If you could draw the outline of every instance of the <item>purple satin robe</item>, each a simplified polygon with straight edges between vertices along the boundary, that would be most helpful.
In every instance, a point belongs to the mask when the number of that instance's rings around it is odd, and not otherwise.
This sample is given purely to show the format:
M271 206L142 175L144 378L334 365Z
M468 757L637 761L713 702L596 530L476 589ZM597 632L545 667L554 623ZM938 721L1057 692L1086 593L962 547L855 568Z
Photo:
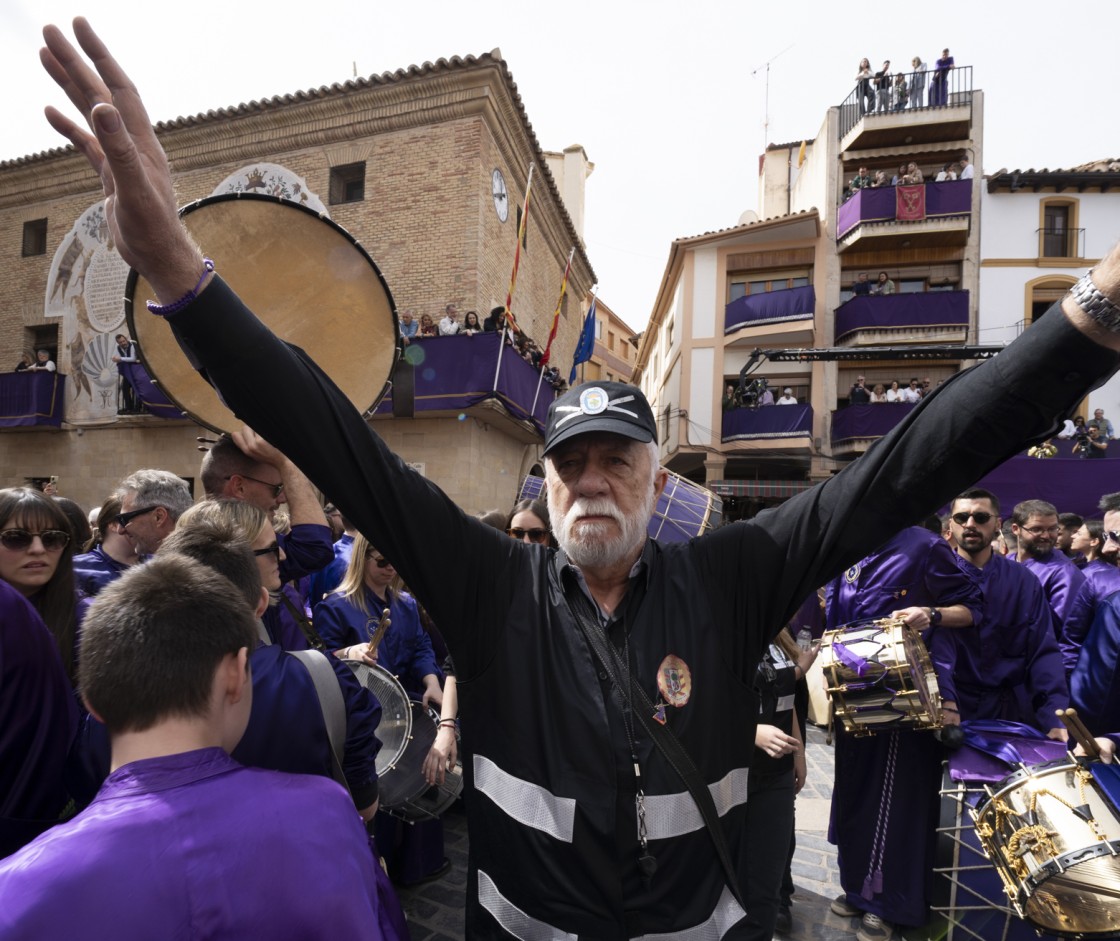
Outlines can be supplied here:
M1097 606L1094 619L1070 679L1071 700L1079 715L1095 736L1120 732L1120 593L1114 593Z
M957 702L962 719L996 719L1032 725L1044 732L1061 725L1054 711L1068 706L1069 694L1059 649L1053 635L1050 611L1039 581L1021 566L995 553L984 568L978 568L958 554L955 560L962 571L977 583L984 596L984 614L977 629L936 631L931 643L931 655L936 663L943 699Z
M1046 595L1052 614L1052 620L1055 637L1060 641L1068 626L1072 625L1073 632L1083 637L1092 614L1090 602L1087 610L1084 605L1089 596L1084 596L1079 606L1078 597L1085 584L1085 575L1060 551L1053 551L1042 560L1028 555L1021 564L1038 578Z
M931 876L938 810L941 749L931 732L902 730L878 733L865 739L838 733L835 754L835 776L829 838L837 846L841 883L848 901L895 924L923 925L928 917L927 889ZM977 623L982 616L980 589L961 571L947 542L926 530L910 526L829 585L826 619L829 628L867 618L888 616L892 611L913 606L967 605Z
M53 829L0 865L0 936L34 938L111 937L117 941L163 939L328 938L379 939L396 937L378 904L375 865L362 824L347 793L335 783L317 776L284 774L241 767L217 747L128 763L105 781L94 802L74 820Z

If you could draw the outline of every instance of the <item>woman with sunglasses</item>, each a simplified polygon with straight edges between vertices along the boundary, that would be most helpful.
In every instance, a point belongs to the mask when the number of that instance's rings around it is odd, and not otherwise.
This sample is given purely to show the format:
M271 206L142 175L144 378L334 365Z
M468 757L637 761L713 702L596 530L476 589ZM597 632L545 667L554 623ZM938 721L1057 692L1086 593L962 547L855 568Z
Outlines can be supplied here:
M33 604L56 640L67 674L73 679L75 662L75 643L77 632L77 599L72 568L74 549L69 523L65 513L52 499L31 488L21 487L0 490L0 577Z
M395 588L396 572L391 563L360 534L355 537L346 573L340 586L314 609L314 626L327 645L338 657L379 665L395 676L412 699L440 708L443 696L441 685L443 675L438 666L430 638L422 625L416 600ZM409 825L385 813L378 813L374 825L375 841L393 881L409 885L436 879L450 868L443 851L443 828L440 819ZM371 638L385 609L389 610L390 624L376 649L371 649Z
M505 526L506 533L515 539L548 547L555 545L551 532L550 519L546 503L538 499L522 499L512 508Z

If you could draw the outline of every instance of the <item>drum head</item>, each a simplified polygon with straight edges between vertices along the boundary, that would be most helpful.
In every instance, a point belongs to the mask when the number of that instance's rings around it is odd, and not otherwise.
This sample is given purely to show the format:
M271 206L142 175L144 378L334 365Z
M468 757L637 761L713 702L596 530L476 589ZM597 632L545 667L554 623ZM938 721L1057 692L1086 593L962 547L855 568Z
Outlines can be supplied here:
M379 702L382 710L381 720L377 728L377 737L383 744L376 758L376 769L379 775L384 775L394 767L404 754L413 736L412 703L398 680L380 665L371 666L360 661L344 660L345 664L354 672L360 684L370 691Z
M356 407L366 413L385 393L397 353L398 330L392 297L377 267L361 246L338 225L295 203L278 198L248 194L229 194L199 201L182 209L182 220L206 256L214 260L216 272L278 337L304 350L333 380ZM242 425L189 363L175 340L167 321L146 311L146 301L156 299L149 283L133 270L126 291L126 315L132 336L138 341L141 358L153 379L174 403L201 424L217 432L239 430Z

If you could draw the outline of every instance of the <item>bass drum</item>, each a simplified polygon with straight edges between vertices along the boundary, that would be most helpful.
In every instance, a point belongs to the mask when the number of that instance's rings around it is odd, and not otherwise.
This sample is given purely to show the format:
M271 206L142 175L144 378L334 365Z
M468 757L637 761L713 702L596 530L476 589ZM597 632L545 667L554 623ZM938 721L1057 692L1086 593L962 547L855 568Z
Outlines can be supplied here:
M423 775L423 764L435 740L439 717L433 710L410 698L396 677L380 666L345 660L361 684L377 698L382 708L382 718L376 732L383 745L376 760L379 783L380 809L410 822L439 818L462 792L463 784L461 765L449 770L442 785L429 786Z
M708 489L668 470L668 478L665 488L658 500L647 530L649 536L662 542L685 542L718 527L722 520L722 499ZM528 474L522 482L517 499L537 499L547 502L544 493L545 479Z
M216 272L275 335L304 351L321 367L359 410L368 413L384 396L398 352L398 326L392 297L379 269L359 243L337 224L305 207L281 198L251 194L229 194L200 200L180 210L185 225L206 256L214 260ZM239 430L242 425L182 353L166 319L147 312L146 301L156 299L149 283L134 270L127 280L125 304L127 322L143 363L155 383L176 406L202 425L218 433Z

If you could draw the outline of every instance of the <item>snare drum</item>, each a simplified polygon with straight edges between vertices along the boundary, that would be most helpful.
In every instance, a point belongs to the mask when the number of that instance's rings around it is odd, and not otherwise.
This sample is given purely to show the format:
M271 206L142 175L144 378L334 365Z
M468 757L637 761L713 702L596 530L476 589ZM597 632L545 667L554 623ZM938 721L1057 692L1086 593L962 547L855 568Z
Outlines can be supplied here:
M824 633L819 657L834 713L845 731L857 735L869 735L879 731L902 728L929 729L940 727L940 697L932 664L920 635L901 620L883 618L858 621Z
M1041 931L1074 938L1120 938L1120 813L1096 778L1093 763L1068 757L1020 769L993 789L987 789L988 796L974 813L977 836L1004 884L1004 891L1018 913Z
M347 664L360 681L378 700L382 708L382 718L376 733L383 745L375 761L379 779L380 809L410 822L438 818L463 791L461 764L446 772L443 785L430 786L423 776L423 764L435 740L439 716L433 709L410 699L398 680L381 666L346 660Z

